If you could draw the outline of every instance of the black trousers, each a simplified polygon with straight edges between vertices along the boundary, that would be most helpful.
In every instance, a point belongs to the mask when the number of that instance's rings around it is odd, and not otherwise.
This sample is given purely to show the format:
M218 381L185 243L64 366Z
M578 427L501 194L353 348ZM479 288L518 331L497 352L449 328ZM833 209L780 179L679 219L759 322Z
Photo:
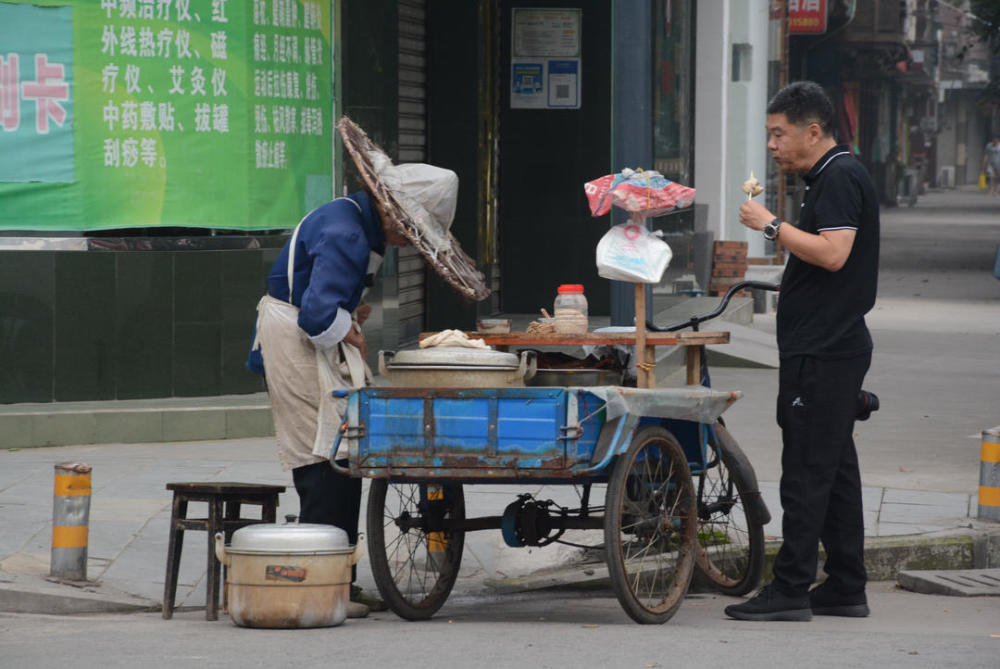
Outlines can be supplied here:
M342 529L346 532L352 545L357 543L362 484L362 480L337 473L326 461L292 469L294 484L300 500L300 510L299 521L305 523L315 523L333 525ZM352 583L356 577L356 565L352 570Z
M827 557L824 567L831 585L845 596L863 591L867 580L863 557L864 539L863 511L859 465L853 437L857 397L872 357L869 353L855 358L831 360L802 357L782 359L780 364L777 421L782 430L783 443L780 494L783 513L783 542L774 565L774 581L777 588L789 595L804 595L815 579L818 554L818 541L822 541Z

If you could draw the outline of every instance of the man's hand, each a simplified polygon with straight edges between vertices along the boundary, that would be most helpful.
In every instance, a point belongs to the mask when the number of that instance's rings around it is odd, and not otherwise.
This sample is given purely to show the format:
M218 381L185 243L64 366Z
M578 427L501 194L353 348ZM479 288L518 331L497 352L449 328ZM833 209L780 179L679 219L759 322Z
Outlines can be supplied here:
M363 358L367 360L368 354L368 349L366 339L361 331L360 326L353 324L347 335L344 338L342 342L356 346L361 352Z
M742 204L739 210L739 221L747 227L753 230L762 231L766 224L773 220L776 217L767 208L755 201L750 200Z
M372 310L372 306L362 301L355 310L355 315L359 325L363 325L370 316Z

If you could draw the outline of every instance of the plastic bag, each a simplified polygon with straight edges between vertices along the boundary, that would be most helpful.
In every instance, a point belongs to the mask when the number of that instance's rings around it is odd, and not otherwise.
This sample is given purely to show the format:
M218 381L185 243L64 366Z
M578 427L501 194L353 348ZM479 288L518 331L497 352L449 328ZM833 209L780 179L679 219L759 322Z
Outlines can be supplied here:
M602 237L597 246L596 261L599 275L604 278L638 283L658 283L672 258L672 252L668 244L660 238L660 232L650 232L642 220L633 218L626 223L614 226Z
M985 171L979 175L978 184L978 190L986 190L987 184L987 180Z
M639 215L644 218L659 216L693 204L696 190L668 180L658 172L625 168L618 174L607 175L586 183L584 187L592 216L600 216L608 212L613 205Z

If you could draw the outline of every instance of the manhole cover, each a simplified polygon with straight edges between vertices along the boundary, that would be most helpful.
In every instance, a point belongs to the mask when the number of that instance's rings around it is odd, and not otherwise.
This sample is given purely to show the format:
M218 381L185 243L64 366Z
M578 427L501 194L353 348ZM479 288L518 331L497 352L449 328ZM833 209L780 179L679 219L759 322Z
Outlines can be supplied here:
M897 580L902 587L915 592L926 594L940 594L954 596L1000 596L1000 569L970 569L966 570L948 570L902 571L898 574Z

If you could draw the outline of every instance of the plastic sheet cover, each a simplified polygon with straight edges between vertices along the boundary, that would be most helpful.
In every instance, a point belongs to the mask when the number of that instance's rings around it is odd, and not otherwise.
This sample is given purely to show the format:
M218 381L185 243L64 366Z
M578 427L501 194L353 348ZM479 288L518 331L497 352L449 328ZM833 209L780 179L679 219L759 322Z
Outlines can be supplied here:
M689 386L670 388L643 389L613 386L578 388L592 393L606 402L608 420L627 414L645 417L652 417L694 421L702 423L713 423L729 406L742 397L741 391L727 391L715 390L701 386Z

